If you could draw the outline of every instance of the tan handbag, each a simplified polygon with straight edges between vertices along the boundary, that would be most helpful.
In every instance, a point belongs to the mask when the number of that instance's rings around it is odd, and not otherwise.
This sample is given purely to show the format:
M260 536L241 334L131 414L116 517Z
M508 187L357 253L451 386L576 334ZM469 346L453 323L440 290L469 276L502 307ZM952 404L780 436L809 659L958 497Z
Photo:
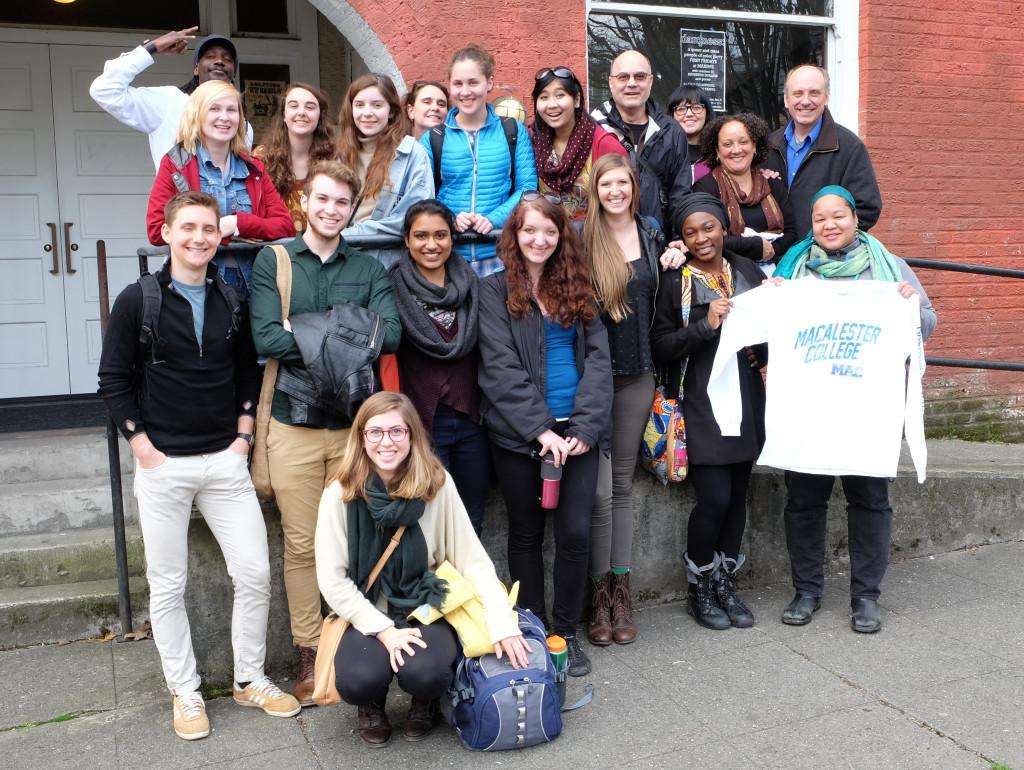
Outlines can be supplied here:
M279 363L277 359L267 358L256 415L256 422L250 467L250 475L258 498L266 503L274 500L274 494L270 478L267 439L270 424L272 403L278 374ZM281 314L282 322L288 318L292 280L292 275L290 258L283 245L273 245L272 247L277 259L277 286L281 300Z
M313 701L319 706L338 705L341 701L336 685L335 660L341 638L350 623L333 612L324 619L320 636L315 660ZM386 563L397 547L406 527L402 526L397 528L384 552L369 575L366 590L372 587Z

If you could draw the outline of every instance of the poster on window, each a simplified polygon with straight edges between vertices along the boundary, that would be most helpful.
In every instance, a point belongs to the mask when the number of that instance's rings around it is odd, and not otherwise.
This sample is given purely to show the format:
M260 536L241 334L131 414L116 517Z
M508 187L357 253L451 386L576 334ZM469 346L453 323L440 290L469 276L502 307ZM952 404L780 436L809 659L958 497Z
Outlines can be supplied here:
M699 86L707 96L715 112L725 112L726 76L726 33L722 31L680 29L681 78L680 85L691 84Z
M277 104L277 100L289 81L289 65L247 64L242 63L240 70L241 89L243 97L243 109L246 120L252 125L254 136L254 145L262 143Z

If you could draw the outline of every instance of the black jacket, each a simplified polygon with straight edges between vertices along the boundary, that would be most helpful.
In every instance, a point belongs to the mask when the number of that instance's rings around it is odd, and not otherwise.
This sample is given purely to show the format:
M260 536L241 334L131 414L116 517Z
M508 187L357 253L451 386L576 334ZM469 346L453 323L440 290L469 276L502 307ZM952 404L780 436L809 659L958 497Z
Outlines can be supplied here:
M99 390L114 421L126 438L144 431L156 448L168 455L183 456L216 452L225 449L236 437L238 417L243 414L254 416L259 394L260 373L250 331L247 307L243 303L240 327L228 336L232 314L223 296L209 281L207 285L202 349L197 345L190 302L171 288L168 264L155 273L163 294L158 324L159 339L153 343L152 355L145 355L139 339L142 316L142 290L137 281L123 290L114 302L103 344L99 368ZM210 265L207 276L216 276L216 268Z
M502 448L527 454L537 446L534 442L539 435L557 424L546 403L546 348L542 314L535 304L527 317L515 319L508 314L505 273L492 274L481 281L479 328L480 361L478 379L482 392L481 416L493 442ZM576 323L576 358L580 378L565 435L577 437L591 446L607 451L610 445L610 406L613 394L611 368L606 329L596 315L589 324Z
M609 101L591 113L598 124L616 136L628 153L631 163L639 178L640 192L640 214L655 217L664 232L674 236L679 226L671 222L672 213L686 195L691 191L692 175L686 136L679 125L672 117L661 111L653 100L647 102L648 130L638 156L630 133L613 102Z
M666 396L677 396L682 360L689 357L684 383L684 411L689 462L699 465L721 465L756 460L764 443L765 388L759 369L751 367L745 349L738 352L742 406L741 436L724 438L711 409L707 388L720 336L720 330L711 328L707 321L708 303L698 304L698 284L694 282L688 326L683 327L681 312L682 287L680 270L671 270L664 275L657 295L655 316L652 332L652 353L660 372L658 381L666 385ZM749 260L725 251L725 257L732 266L738 290L742 279L747 288L757 288L764 277L758 267ZM761 366L767 363L767 345L757 345L752 348Z
M779 205L784 221L783 235L773 242L774 252L773 263L777 263L790 247L799 240L784 178L768 180L773 197ZM759 236L734 236L726 233L725 248L728 251L756 262L762 262L763 242ZM706 192L720 198L720 188L715 178L710 173L694 183L694 192ZM759 169L755 167L753 173L760 173Z
M811 228L811 199L825 185L841 185L850 191L856 201L860 228L867 231L878 221L882 208L881 195L866 147L854 133L833 121L830 111L825 108L820 135L797 171L789 190L789 203L793 212L797 237L803 239ZM783 181L788 180L786 141L784 126L769 136L769 151L765 166L780 172Z

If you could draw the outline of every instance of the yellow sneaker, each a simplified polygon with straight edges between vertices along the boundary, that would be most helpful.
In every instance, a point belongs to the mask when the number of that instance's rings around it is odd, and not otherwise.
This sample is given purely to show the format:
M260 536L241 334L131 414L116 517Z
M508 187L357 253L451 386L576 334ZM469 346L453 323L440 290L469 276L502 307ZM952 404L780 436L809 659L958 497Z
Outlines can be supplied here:
M244 689L234 688L234 700L240 706L261 708L266 714L277 717L291 717L296 715L302 710L299 702L295 697L282 691L265 676L249 683Z
M198 691L173 696L173 725L175 733L181 738L187 740L195 740L207 737L210 732L210 726L202 696Z

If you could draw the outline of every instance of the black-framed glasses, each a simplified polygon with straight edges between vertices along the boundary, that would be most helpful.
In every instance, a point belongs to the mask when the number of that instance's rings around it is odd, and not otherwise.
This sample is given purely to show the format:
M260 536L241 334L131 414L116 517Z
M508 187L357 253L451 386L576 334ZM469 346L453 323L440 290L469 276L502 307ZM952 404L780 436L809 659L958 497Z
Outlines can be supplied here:
M562 66L557 67L539 69L535 75L535 80L539 81L544 79L550 75L553 75L558 78L576 80L577 78L570 68Z
M393 443L398 443L404 440L410 431L407 427L394 426L387 429L375 428L371 428L364 430L363 435L368 442L374 444L380 443L386 433Z
M647 82L652 76L652 72L637 71L639 72L623 72L616 74L611 74L610 77L618 82L620 85L624 85L628 83L630 79L633 79L636 83L641 85Z
M552 204L561 205L561 200L558 196L551 194L542 192L538 190L527 190L522 193L521 199L524 201L534 201L543 198Z
M683 102L677 105L674 110L674 114L681 116L685 115L687 111L691 112L694 116L699 116L705 113L706 109L704 105L700 103L692 104Z

